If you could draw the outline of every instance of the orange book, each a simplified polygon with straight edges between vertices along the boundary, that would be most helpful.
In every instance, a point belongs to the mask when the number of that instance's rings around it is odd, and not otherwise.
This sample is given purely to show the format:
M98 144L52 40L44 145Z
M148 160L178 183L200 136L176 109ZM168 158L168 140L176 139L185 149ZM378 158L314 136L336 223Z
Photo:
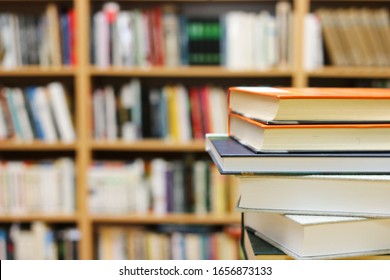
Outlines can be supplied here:
M290 151L297 152L330 151L390 151L390 123L356 124L267 124L233 113L229 113L229 135L234 137L240 142L258 152L286 152Z
M296 122L294 123L307 122L343 123L354 122L390 122L390 89L380 88L284 88L259 87L231 87L229 90L229 110L247 117L260 120L264 122Z

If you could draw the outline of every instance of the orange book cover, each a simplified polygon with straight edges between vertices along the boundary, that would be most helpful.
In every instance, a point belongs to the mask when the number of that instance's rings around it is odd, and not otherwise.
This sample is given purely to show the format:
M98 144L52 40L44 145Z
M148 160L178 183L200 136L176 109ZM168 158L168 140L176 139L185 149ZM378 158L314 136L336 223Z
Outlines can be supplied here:
M268 96L280 99L308 99L306 98L323 99L333 98L340 99L390 99L390 88L308 88L280 87L270 88L272 87L229 87L229 93L236 91L246 93Z
M264 130L275 129L290 129L297 128L295 129L316 128L333 128L337 129L354 128L390 128L390 123L337 123L333 124L329 123L315 123L307 124L309 123L299 124L270 124L264 123L260 121L248 118L239 114L233 112L229 112L229 123L232 118L237 118L249 123L253 124L259 127ZM229 125L229 135L230 133L230 123Z
M390 122L390 89L380 88L304 88L282 87L277 88L269 87L230 87L229 91L228 106L229 110L242 115L265 122L298 122L296 123L311 122L345 123L352 122L362 123Z
M229 115L229 126L228 131L229 135L235 138L240 142L248 146L257 151L269 152L284 151L386 151L390 150L390 123L342 123L338 124L326 123L321 124L317 123L303 124L266 124L231 112Z

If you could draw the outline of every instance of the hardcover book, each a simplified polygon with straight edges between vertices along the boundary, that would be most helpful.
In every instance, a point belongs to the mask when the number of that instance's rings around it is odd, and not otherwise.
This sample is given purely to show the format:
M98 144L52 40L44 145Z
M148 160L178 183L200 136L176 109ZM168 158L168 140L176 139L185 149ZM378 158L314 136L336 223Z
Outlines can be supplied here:
M238 210L245 211L261 211L281 213L343 216L390 217L390 175L292 175L288 176L266 175L258 175L256 176L238 176L238 183L240 191L240 199L238 203Z
M327 152L305 153L257 153L225 134L207 134L205 148L222 174L234 174L236 175L251 174L333 174L347 173L354 174L385 174L390 172L390 153L386 152L351 152L347 153Z
M249 227L244 227L242 230L241 246L246 259L251 260L295 260L293 258L258 236L254 230ZM356 256L352 257L341 258L341 259L354 260L389 260L390 255L387 254L385 255Z
M255 234L285 253L295 259L329 259L371 255L389 254L390 250L390 240L388 237L390 233L390 218L376 219L372 219L359 217L331 216L291 215L283 215L274 213L258 212L245 212L243 219L244 226L249 227L255 230Z
M340 123L349 122L386 122L390 121L390 89L374 88L282 88L260 87L231 87L229 90L229 109L235 112L246 116L250 118L262 120L264 122L323 122L332 123L336 122Z
M229 135L233 136L242 143L250 147L256 151L269 152L278 152L295 151L299 152L338 151L390 151L390 123L372 124L292 124L270 125L233 113L229 113Z

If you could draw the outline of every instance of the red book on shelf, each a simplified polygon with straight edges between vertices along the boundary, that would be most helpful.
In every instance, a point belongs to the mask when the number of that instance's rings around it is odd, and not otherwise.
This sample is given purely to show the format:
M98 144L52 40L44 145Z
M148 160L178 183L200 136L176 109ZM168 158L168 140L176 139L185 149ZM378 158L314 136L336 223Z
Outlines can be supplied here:
M192 127L193 133L193 138L196 139L200 139L204 138L204 133L202 121L202 115L199 92L197 88L195 87L191 87L189 91L190 96L191 112Z
M204 133L202 134L210 133L211 131L211 118L209 110L210 110L209 99L209 87L205 86L204 86L200 88L200 100L202 112L202 121Z
M69 29L70 39L69 45L70 59L70 64L72 65L76 65L77 63L77 57L76 52L77 54L76 47L76 22L75 11L74 9L70 9L68 12Z

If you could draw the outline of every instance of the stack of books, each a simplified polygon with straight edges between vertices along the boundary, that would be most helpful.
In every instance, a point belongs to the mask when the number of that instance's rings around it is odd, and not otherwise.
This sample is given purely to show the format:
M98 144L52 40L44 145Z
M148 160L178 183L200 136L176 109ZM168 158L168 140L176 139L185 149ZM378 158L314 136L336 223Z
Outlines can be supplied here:
M228 134L206 134L206 148L221 174L232 174L237 176L239 196L236 208L242 212L243 240L244 251L248 258L338 259L343 258L359 258L371 256L385 258L384 254L390 253L390 168L390 89L348 88L280 88L258 87L234 87L229 89L228 110Z

